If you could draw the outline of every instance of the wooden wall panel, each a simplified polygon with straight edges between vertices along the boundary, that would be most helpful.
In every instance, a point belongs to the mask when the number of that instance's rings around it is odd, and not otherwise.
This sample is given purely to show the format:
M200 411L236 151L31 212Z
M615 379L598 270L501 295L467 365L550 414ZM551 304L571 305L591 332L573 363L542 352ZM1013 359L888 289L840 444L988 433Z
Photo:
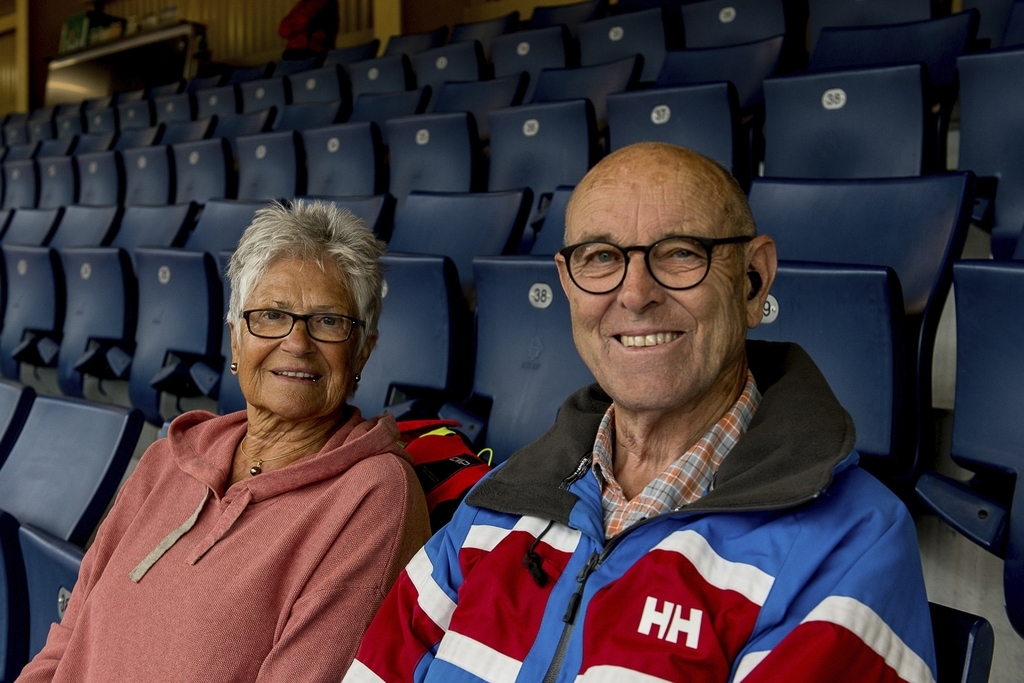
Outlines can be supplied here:
M286 42L276 34L279 21L294 7L294 0L177 0L179 17L205 25L211 57L214 61L236 64L256 64L280 57ZM339 0L340 22L338 44L343 45L352 44L360 39L369 40L372 35L371 0ZM158 13L168 0L110 0L105 6L105 12L116 16L140 18L150 12Z
M18 95L21 86L17 64L16 38L14 32L8 32L0 35L0 116L15 111L25 109L19 106Z

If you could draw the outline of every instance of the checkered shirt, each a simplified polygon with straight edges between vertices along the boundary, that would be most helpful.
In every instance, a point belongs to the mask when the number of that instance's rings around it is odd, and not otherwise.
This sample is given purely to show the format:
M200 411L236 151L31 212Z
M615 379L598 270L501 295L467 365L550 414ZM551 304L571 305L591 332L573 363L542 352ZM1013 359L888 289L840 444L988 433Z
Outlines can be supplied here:
M604 523L606 538L611 538L639 521L690 503L704 495L722 461L747 429L762 397L751 374L748 370L745 387L735 404L707 433L631 500L626 500L621 487L614 478L612 460L615 426L614 403L609 407L599 427L593 450L593 470L601 486Z

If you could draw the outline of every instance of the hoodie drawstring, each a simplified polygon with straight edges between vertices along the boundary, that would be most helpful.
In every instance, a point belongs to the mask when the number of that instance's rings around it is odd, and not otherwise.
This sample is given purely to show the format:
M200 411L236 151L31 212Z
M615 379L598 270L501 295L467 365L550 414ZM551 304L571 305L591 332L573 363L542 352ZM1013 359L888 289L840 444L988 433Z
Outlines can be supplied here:
M138 583L153 565L186 533L194 526L209 496L208 488L199 505L189 518L184 521L182 525L170 532L135 568L129 573L129 577L133 582Z

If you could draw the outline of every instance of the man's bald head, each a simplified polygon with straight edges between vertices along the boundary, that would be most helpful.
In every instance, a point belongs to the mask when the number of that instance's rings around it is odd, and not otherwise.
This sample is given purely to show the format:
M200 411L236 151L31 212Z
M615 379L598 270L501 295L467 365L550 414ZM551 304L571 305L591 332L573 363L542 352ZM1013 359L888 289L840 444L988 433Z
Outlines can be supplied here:
M712 160L694 151L666 143L644 142L623 148L604 158L588 172L575 189L566 210L566 244L570 243L570 226L581 202L591 191L604 192L612 188L619 189L630 184L644 184L649 187L657 187L661 192L677 194L709 204L708 208L719 218L718 236L756 235L756 226L744 193L732 174Z

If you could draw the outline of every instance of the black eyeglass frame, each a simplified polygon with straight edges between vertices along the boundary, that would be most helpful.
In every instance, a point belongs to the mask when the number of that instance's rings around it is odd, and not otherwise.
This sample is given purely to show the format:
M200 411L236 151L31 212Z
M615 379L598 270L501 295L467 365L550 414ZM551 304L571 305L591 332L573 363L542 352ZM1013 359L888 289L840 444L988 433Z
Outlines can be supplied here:
M716 245L746 243L751 241L755 238L749 235L720 238L713 238L679 234L667 236L649 245L642 245L622 246L602 240L590 240L563 247L558 253L564 258L569 276L575 286L586 293L600 295L609 293L621 286L625 279L630 261L629 252L640 251L644 253L644 262L649 274L655 282L666 289L674 291L681 291L697 287L706 279L711 267L713 249ZM688 239L698 243L704 248L707 255L707 263L703 274L698 281L693 284L682 287L672 287L661 282L651 267L650 254L655 247L664 242L673 239ZM615 249L622 253L624 264L620 280L611 288L601 291L594 291L586 289L577 282L571 266L571 255L577 249L588 244L599 244L606 245Z
M301 315L278 309L267 308L245 310L241 313L250 334L257 338L270 339L282 339L291 334L297 321L301 321L305 324L307 333L311 339L323 343L344 343L350 339L357 326L361 326L364 330L366 326L364 321L350 316L338 313L326 312ZM274 336L270 336L253 332L249 318L252 313L269 311L289 316L293 322L285 334ZM328 340L320 339L313 334L308 323L309 318L327 316L340 318L350 321L352 325L347 336L340 340Z

